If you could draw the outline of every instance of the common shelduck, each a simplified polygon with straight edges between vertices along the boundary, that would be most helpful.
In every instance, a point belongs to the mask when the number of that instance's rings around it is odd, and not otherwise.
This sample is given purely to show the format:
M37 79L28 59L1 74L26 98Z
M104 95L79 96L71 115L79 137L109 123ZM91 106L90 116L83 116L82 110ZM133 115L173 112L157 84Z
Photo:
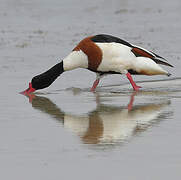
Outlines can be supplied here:
M146 75L165 75L169 76L172 75L158 65L160 64L172 67L174 67L166 61L164 58L152 52L138 46L129 43L119 38L110 35L102 34L98 34L100 35L91 36L84 39L73 49L71 53L60 62L51 68L47 71L37 76L33 77L28 89L22 92L24 94L30 93L36 90L42 89L47 87L51 85L59 75L66 71L72 70L78 68L83 68L87 69L96 73L97 77L92 86L91 91L95 91L96 88L101 78L106 74L125 74L130 82L132 86L135 91L139 90L140 87L136 85L132 78L131 74Z

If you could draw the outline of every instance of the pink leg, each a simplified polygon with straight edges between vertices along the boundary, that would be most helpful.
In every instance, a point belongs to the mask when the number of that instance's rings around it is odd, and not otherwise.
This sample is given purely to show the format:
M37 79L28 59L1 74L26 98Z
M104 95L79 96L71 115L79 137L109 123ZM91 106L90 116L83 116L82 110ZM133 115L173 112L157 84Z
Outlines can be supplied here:
M126 75L132 86L135 91L136 91L140 90L138 89L142 87L136 85L136 84L133 80L131 74L128 72Z
M100 79L96 79L93 84L92 89L91 87L91 92L94 92L96 88L99 83Z

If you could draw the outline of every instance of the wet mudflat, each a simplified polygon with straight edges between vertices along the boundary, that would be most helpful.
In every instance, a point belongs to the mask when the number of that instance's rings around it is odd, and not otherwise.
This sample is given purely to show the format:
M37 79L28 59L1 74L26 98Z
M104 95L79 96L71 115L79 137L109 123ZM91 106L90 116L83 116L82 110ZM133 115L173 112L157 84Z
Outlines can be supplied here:
M14 179L117 179L172 179L176 180L181 178L180 168L181 164L181 121L180 116L181 98L180 45L181 37L180 10L181 2L178 0L159 2L155 0L149 1L118 0L112 1L74 1L42 0L22 1L0 0L0 83L0 178L5 180ZM33 76L40 73L64 58L83 37L100 33L106 33L118 36L131 42L151 50L165 57L176 68L166 68L173 75L169 77L158 76L152 77L135 76L135 80L143 87L140 92L133 92L125 77L118 75L107 76L103 78L96 93L91 93L90 88L95 77L94 73L80 69L62 74L50 88L35 93L27 97L17 93L25 89Z

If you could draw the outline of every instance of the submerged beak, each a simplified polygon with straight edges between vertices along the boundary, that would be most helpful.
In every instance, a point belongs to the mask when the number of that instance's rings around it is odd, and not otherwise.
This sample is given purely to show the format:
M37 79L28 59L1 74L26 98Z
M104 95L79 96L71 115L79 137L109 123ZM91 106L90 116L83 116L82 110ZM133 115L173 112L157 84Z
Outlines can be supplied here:
M35 91L35 90L37 90L32 87L32 83L29 83L29 88L24 91L20 92L20 94L26 95L31 93Z

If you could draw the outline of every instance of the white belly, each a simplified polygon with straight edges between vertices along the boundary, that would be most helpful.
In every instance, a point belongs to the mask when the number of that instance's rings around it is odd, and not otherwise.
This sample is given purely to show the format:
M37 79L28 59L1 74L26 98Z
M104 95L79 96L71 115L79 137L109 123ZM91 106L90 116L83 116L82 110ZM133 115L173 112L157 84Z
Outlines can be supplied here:
M131 69L133 63L136 57L134 55L131 51L131 48L127 46L117 43L96 43L101 49L103 53L103 57L101 63L98 68L98 71L108 72L109 71L121 72L125 70L126 69Z

